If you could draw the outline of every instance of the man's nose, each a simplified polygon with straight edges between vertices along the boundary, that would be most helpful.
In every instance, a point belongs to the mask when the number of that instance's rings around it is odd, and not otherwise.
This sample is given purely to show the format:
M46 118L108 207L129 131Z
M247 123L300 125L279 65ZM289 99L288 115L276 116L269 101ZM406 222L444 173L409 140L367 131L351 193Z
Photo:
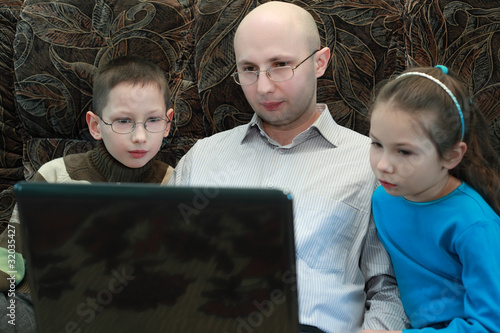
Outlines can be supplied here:
M267 71L261 71L258 76L256 84L257 84L257 90L259 94L266 94L270 92L274 91L275 86L275 82L268 77Z

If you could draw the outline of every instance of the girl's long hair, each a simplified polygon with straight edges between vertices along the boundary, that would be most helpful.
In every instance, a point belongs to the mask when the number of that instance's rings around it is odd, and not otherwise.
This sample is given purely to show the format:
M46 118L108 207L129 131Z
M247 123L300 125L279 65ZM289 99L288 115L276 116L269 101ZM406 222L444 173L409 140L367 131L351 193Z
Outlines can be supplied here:
M446 75L441 69L432 67L411 68L404 72L418 72L425 73L437 79L446 85L460 104L464 120L464 135L463 140L467 145L467 150L462 160L454 169L450 170L450 174L472 186L500 216L500 156L495 150L488 134L488 126L481 112L472 101L467 88L451 70ZM384 102L393 102L401 109L413 114L420 123L434 144L441 158L446 158L448 151L462 140L462 126L459 113L455 104L447 92L436 83L429 79L418 75L408 75L403 77L392 80L381 88L372 106L372 110L376 104ZM424 114L430 116L433 121L422 122Z

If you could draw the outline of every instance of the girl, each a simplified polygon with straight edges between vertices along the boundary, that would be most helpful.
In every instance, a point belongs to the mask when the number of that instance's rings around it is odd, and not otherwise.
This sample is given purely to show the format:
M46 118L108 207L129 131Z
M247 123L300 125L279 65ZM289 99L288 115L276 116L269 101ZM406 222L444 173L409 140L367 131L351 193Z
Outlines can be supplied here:
M370 134L372 141L370 163L381 185L373 194L373 214L380 239L391 256L404 307L413 328L403 332L500 332L500 158L488 140L486 124L480 112L472 102L465 86L443 65L436 68L417 68L406 71L383 87L372 106Z

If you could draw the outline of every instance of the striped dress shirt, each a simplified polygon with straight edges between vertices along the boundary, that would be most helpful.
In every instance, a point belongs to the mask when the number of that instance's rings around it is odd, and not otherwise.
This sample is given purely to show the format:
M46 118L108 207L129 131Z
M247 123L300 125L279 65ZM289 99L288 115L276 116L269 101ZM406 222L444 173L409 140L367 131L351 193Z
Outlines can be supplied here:
M276 188L291 192L293 197L297 279L299 303L299 319L302 324L315 326L326 332L339 333L360 332L361 328L380 329L402 329L407 320L403 310L389 257L377 237L371 214L371 196L377 183L369 164L370 139L335 123L326 105L318 104L320 116L311 127L298 135L290 145L282 146L267 136L262 127L261 120L255 114L249 123L198 141L179 162L169 183L178 186L199 186L254 187Z

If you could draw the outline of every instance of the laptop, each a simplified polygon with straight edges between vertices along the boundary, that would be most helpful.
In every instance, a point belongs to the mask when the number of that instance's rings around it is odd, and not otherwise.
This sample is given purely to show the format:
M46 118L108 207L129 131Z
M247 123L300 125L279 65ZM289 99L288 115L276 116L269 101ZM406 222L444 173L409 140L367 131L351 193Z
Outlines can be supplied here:
M27 264L27 277L31 287L38 333L79 332L170 332L273 333L298 331L298 320L292 202L291 195L278 190L243 188L171 187L152 184L64 184L19 182L14 189L20 215L23 246Z

